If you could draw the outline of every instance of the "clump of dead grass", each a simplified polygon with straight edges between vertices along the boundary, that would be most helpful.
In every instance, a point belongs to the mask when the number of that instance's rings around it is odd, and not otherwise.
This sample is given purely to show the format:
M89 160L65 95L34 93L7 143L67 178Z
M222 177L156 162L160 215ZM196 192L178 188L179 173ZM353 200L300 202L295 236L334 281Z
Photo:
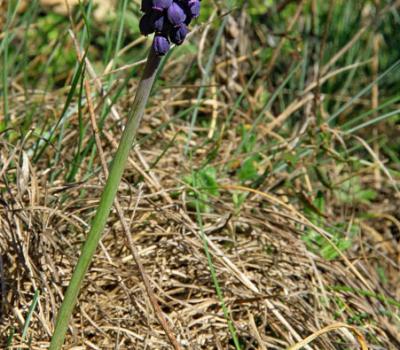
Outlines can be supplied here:
M396 272L396 242L379 239L390 222L377 220L366 224L350 253L330 263L307 251L300 234L309 224L299 210L274 194L254 192L238 214L230 203L229 190L241 190L226 183L223 195L214 203L215 213L204 215L206 235L212 244L211 251L219 280L238 333L247 348L282 349L333 323L347 321L356 315L366 315L367 322L359 329L366 339L379 339L382 348L395 348L397 331L388 312L382 314L382 309L397 311L388 299L373 297L381 288L373 267L377 262ZM16 181L2 183L0 238L2 254L2 335L9 334L12 328L17 329L13 344L19 343L18 330L22 327L35 289L40 290L40 299L29 330L33 348L39 348L49 340L56 310L78 255L79 248L95 208L101 186L98 176L76 184L48 183L49 170L34 167L25 156L20 143L9 145L3 143L1 156L3 160L2 176ZM231 342L225 321L211 281L198 226L190 209L186 209L181 197L172 200L169 194L173 191L185 191L183 186L177 187L185 167L180 161L184 145L177 143L161 161L148 180L144 178L139 189L126 182L120 188L119 199L132 236L159 302L183 348L226 348ZM80 297L67 342L70 346L80 344L92 349L121 348L169 348L169 344L158 323L131 255L124 242L121 226L115 212L110 221ZM357 342L351 332L343 330L319 336L314 342L315 348L334 349L344 346L354 347ZM153 148L147 153L145 146L130 158L132 163L144 169L162 149ZM137 172L134 166L129 164L126 177ZM106 155L112 155L113 147L105 143ZM393 278L392 287L397 288L395 274L388 274ZM163 139L173 137L172 132L165 132ZM387 216L396 215L388 207ZM348 290L339 290L336 286L345 286ZM370 292L369 297L360 291ZM155 181L163 191L156 188Z

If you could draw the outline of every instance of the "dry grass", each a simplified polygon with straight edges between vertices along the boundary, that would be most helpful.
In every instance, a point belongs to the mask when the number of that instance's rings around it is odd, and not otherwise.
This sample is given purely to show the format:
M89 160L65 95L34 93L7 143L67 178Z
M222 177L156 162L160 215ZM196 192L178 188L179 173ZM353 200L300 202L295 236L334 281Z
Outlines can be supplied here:
M399 296L398 272L399 250L395 239L387 239L399 223L396 218L399 198L382 190L381 201L376 204L382 217L365 224L356 244L346 258L328 262L307 251L300 237L302 230L309 224L294 207L285 204L285 200L256 193L248 200L239 213L234 212L227 185L225 194L213 203L215 213L204 216L208 238L219 250L211 249L217 273L239 334L248 344L247 348L282 349L331 324L357 314L368 314L369 323L362 330L367 339L378 338L384 349L397 349L399 332L392 320L399 307L373 297L367 297L355 291L365 290L384 294L374 267L378 264L384 266L391 278L391 294ZM50 336L56 310L72 269L101 191L102 175L94 176L89 180L72 184L54 183L51 187L47 180L52 170L31 165L19 142L15 146L3 143L1 150L2 164L1 175L16 176L16 183L2 183L0 220L2 259L1 264L4 319L1 334L8 334L11 327L22 328L34 290L40 289L41 296L30 327L33 350L45 346ZM178 142L138 187L132 183L138 175L137 168L145 169L163 149L158 147L174 136L172 131L163 133L163 138L142 146L132 157L119 193L119 199L131 234L161 307L183 347L198 349L226 348L230 342L229 333L211 282L198 227L191 218L193 214L185 206L185 188L181 184L181 174L188 171L182 158L184 143ZM114 212L81 294L68 339L69 346L79 344L86 348L98 349L119 348L158 349L169 348L169 344L158 323L131 255L124 241L121 225ZM350 332L341 330L320 336L314 343L317 349L337 349L339 340L353 349L357 342ZM158 113L150 111L143 130L158 122ZM113 147L104 139L105 157L111 159ZM235 148L231 139L225 139L222 149ZM182 195L171 201L169 194L181 188ZM334 286L346 286L354 291L335 291ZM382 314L382 306L393 309L393 315ZM67 150L69 140L73 141L73 135L66 135L64 142ZM341 313L333 314L339 299L341 303ZM249 279L258 292L251 289L242 276ZM287 173L268 180L273 184ZM68 162L69 154L64 152L62 162ZM10 161L19 167L9 168ZM17 335L13 344L19 344Z
M286 171L271 173L257 189L246 188L229 177L219 179L220 197L208 197L212 211L202 215L213 261L225 299L244 349L286 349L312 334L317 335L312 343L303 343L306 349L366 349L400 349L400 284L399 269L400 195L392 187L399 179L385 176L385 165L377 162L362 170L363 185L375 189L379 196L372 202L345 206L328 193L323 227L311 222L304 214L304 203L296 199L299 193L315 193L315 184L310 182L311 163L303 162L293 173ZM204 162L207 150L202 147L195 149L191 162L185 155L187 122L176 120L160 131L154 132L161 125L172 120L175 111L194 103L193 85L160 89L148 109L139 135L143 142L132 151L118 195L121 212L158 302L175 335L183 349L234 349L231 336L212 282L196 215L188 200L190 188L181 178ZM62 170L73 160L78 130L78 115L73 113L62 141L62 150L57 169L46 167L56 155L56 145L49 146L39 162L31 162L29 139L0 140L0 200L1 348L5 348L8 336L15 329L12 348L44 349L48 346L57 310L96 208L104 180L101 161L97 156L93 166L83 162L74 184L50 178L56 170ZM80 296L66 342L66 349L168 349L172 348L158 321L124 235L120 217L114 209ZM211 131L197 126L190 141L193 146L201 145L206 137L212 135L219 118L225 117L240 92L251 68L248 63L259 54L233 36L224 43L228 50L213 73L211 81L223 87L222 94L210 88L200 104L200 113L213 120ZM374 217L357 222L361 228L351 248L332 261L327 261L307 249L301 235L310 228L330 239L326 228L337 222L353 223L357 212L374 213ZM299 109L310 110L315 97L311 90L336 73L326 65L318 83L312 80L297 100L260 127L260 139L277 138L279 154L295 149L304 129L310 128L308 122L300 127L289 140L273 133ZM253 121L251 110L237 110L230 126L219 140L218 154L211 164L218 166L229 163L241 140L237 130L239 125ZM129 94L118 101L112 116L107 119L100 142L107 162L112 159L121 129L119 118L125 115L131 99ZM41 109L44 119L55 119L64 96L57 92L45 98ZM189 64L182 57L168 62L162 74L166 79L184 75ZM29 327L28 338L22 341L21 334L36 289L41 293ZM340 171L333 160L324 167L337 183L345 180L346 173ZM23 103L15 105L10 112L14 125L21 124ZM239 211L232 202L232 192L249 193ZM105 99L96 95L92 98L97 114ZM329 130L338 144L343 136L336 130ZM200 54L189 59L202 62L203 48L200 44ZM10 95L19 96L18 85L12 85ZM280 185L289 179L293 180L293 188ZM258 91L248 97L256 103ZM85 110L85 122L90 123L89 111ZM86 178L86 172L91 166L93 175ZM270 166L270 159L261 164L266 168ZM381 269L387 281L382 285ZM157 165L149 171L149 166L157 160ZM93 92L98 88L91 79ZM82 142L89 143L90 134Z

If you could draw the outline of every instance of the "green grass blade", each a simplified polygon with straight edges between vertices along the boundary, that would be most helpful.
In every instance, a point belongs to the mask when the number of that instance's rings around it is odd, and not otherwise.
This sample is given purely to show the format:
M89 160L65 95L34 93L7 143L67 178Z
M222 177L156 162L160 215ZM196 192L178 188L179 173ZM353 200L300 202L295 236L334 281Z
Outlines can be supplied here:
M191 138L192 138L193 130L198 116L200 104L205 92L205 87L208 83L209 75L219 46L221 41L222 35L224 31L225 26L228 20L228 16L225 16L219 28L215 38L214 43L212 47L202 79L200 88L197 97L197 101L192 115L188 137L188 139L185 148L185 154L187 154L189 150Z
M219 283L215 267L212 260L204 230L200 207L200 199L196 198L195 202L196 210L196 216L198 225L200 229L201 236L207 260L215 290L217 294L225 318L228 324L228 328L231 335L236 349L240 350L241 348L240 344L235 327L231 318L229 310L225 302L223 293ZM196 190L196 177L193 172L192 175L194 182L193 186Z
M22 336L22 341L24 342L26 338L30 324L33 314L39 299L39 290L35 290L32 302L29 308L27 316L23 327Z
M67 98L62 111L58 120L50 132L48 138L47 138L50 143L57 129L60 124L64 123L64 119L71 104L77 88L79 82L84 71L86 52L85 53L82 60L79 64L75 73L73 77L71 87L68 93ZM39 160L49 144L47 141L34 157L34 162L37 162ZM61 145L62 133L60 133L58 144L57 155L55 160L55 164L57 164L59 157L59 153Z
M363 123L348 130L344 131L345 134L351 134L364 128L378 123L382 121L386 120L394 116L396 116L400 115L400 109L398 109L391 112L389 112L374 118Z
M358 99L370 90L374 85L378 83L390 74L397 70L400 66L400 60L398 60L391 66L385 71L376 79L365 87L357 94L354 96L338 110L334 113L332 114L328 120L329 123L331 123L343 112L350 106Z

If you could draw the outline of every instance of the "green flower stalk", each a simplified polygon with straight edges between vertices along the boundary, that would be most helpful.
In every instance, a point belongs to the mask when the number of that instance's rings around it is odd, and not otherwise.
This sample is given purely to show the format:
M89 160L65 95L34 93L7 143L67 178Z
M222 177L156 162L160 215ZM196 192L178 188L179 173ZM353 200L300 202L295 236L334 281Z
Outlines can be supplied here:
M170 41L177 45L182 44L189 31L187 25L200 14L200 0L142 0L141 9L144 13L140 23L140 31L145 35L155 33L143 75L139 83L129 118L110 168L109 174L92 225L67 289L57 317L56 323L49 350L60 350L63 345L68 326L85 274L86 274L98 245L112 207L135 136L146 106L162 56L166 54L170 48ZM163 327L175 348L179 349L178 343L167 331L168 326L164 324ZM166 323L160 318L160 323ZM156 301L153 306L157 308Z
M100 240L114 201L134 139L141 120L144 114L145 108L154 82L161 58L152 47L150 50L145 69L137 89L136 94L127 124L122 135L119 145L111 165L109 173L100 201L96 214L93 220L92 225L82 249L79 259L71 278L58 314L56 323L49 350L59 350L62 348L70 319L75 306L80 289L85 275L88 269Z

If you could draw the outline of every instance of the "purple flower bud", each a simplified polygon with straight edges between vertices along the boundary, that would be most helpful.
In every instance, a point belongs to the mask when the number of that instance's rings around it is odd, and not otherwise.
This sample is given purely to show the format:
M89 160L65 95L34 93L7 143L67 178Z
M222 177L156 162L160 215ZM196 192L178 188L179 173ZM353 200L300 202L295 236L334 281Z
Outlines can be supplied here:
M145 13L141 19L139 25L141 33L147 35L156 32L152 45L156 54L160 56L165 55L168 51L170 47L170 41L178 46L183 43L189 31L187 26L193 19L198 17L200 13L200 6L201 0L141 0L141 10Z
M163 15L156 18L155 18L154 22L154 26L156 33L160 33L165 31L166 24L167 21L165 16Z
M142 0L141 7L141 11L147 13L149 13L152 9L153 5L153 1L151 0Z
M200 1L198 0L189 0L188 5L189 12L192 18L196 18L199 17L200 13Z
M153 43L152 45L155 52L158 56L162 56L166 54L168 51L170 47L170 45L169 41L165 36L159 35L155 35L154 38Z
M151 13L146 13L141 19L139 23L139 27L140 31L143 35L148 35L154 32L155 30L154 25L154 21L152 17L153 17Z
M163 11L167 9L172 5L173 1L174 0L152 0L153 5L152 6L153 9L157 11Z
M189 31L186 25L184 24L182 24L178 27L174 27L170 32L170 41L177 45L181 45L185 39Z
M165 31L166 27L166 19L165 15L157 11L155 12L146 13L141 19L139 23L140 30L143 35L146 35L150 34L154 32L159 33Z
M168 18L170 22L173 26L178 26L183 23L186 19L186 15L184 11L181 6L174 2L173 2L171 6L169 7L167 12Z

